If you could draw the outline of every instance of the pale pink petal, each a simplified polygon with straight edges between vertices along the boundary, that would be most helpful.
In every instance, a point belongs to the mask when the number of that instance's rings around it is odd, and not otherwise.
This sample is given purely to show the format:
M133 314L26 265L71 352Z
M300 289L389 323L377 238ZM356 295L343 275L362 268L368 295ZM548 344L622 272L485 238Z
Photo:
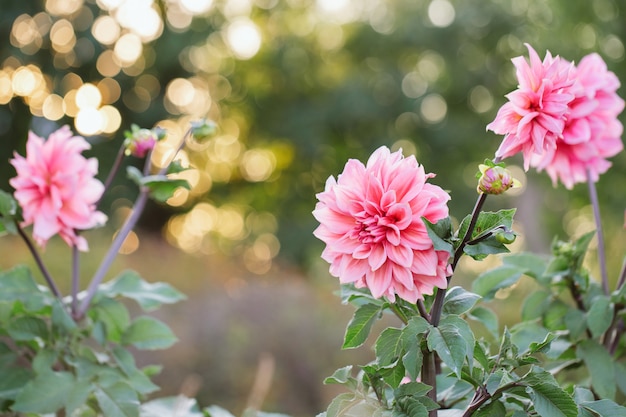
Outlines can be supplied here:
M75 245L81 250L87 250L88 246L84 237L78 236L77 231L91 228L104 223L106 216L102 213L97 211L95 205L100 198L104 190L102 183L93 177L97 174L97 160L93 158L87 159L82 156L81 152L91 147L82 137L73 136L68 126L64 126L51 134L46 141L30 131L26 147L26 158L16 155L10 162L16 168L17 176L11 179L10 183L15 189L14 196L22 208L24 219L24 226L33 225L33 237L42 247L53 235L58 234L70 245Z
M429 221L436 222L448 216L447 202L451 198L444 190L426 182L435 175L426 173L413 157L403 158L401 151L393 152L382 146L370 156L365 166L354 160L348 161L344 170L336 179L327 180L324 192L317 194L318 202L312 214L320 223L313 234L326 244L321 257L330 263L330 274L338 277L341 283L352 283L359 288L367 287L374 297L385 297L393 303L398 296L408 301L413 302L434 291L433 284L444 289L447 285L446 275L447 263L440 262L421 217L428 216Z

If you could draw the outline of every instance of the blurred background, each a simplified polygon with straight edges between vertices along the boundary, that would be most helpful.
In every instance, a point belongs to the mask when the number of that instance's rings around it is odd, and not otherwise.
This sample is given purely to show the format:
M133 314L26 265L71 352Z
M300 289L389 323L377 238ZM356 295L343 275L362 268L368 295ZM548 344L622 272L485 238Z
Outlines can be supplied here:
M355 351L340 351L344 329L353 311L334 294L339 285L319 258L323 245L311 236L316 224L311 212L328 176L340 173L348 157L364 160L381 144L415 155L427 171L438 174L432 181L452 193L451 214L457 221L471 211L476 197L474 174L478 164L495 153L501 139L485 129L516 84L511 58L528 54L523 44L529 42L543 58L546 49L576 63L586 54L598 52L618 77L625 79L624 43L626 3L613 0L480 0L3 0L0 6L0 187L9 191L8 179L16 173L7 162L15 150L23 155L29 128L44 137L64 123L92 142L91 154L100 158L100 176L104 179L131 123L148 128L158 125L168 130L168 139L158 145L153 161L156 167L171 153L192 120L207 117L218 123L220 133L206 143L189 143L181 158L190 169L179 175L191 183L191 190L180 189L166 204L149 204L138 228L126 242L113 270L136 269L149 281L168 281L190 296L187 302L163 308L159 313L181 339L174 348L139 358L144 363L161 362L166 366L157 380L164 396L183 392L197 397L201 405L217 404L239 413L249 404L262 404L264 409L304 417L323 411L336 392L321 382L339 366L366 363L373 356L369 345ZM546 175L521 171L519 159L509 161L524 187L503 197L488 199L487 209L518 207L516 250L548 251L553 237L578 236L594 228L585 185L579 185L571 192L552 185ZM612 160L615 167L598 182L612 277L615 282L623 253L625 156L623 152ZM107 193L101 207L111 218L106 228L87 235L92 251L81 260L85 282L97 266L111 236L129 213L138 190L121 174ZM43 254L55 276L62 277L69 269L69 249L55 239ZM1 240L3 269L17 262L31 262L22 242L6 237ZM461 263L456 283L466 283L498 260ZM516 321L520 310L496 304L503 323ZM587 257L590 269L598 270L593 256ZM521 282L521 293L531 290L530 284Z

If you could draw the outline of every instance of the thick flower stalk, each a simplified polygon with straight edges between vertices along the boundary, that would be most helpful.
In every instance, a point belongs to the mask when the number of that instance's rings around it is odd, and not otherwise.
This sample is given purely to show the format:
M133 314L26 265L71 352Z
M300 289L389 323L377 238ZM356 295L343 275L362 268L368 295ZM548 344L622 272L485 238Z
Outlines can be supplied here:
M76 231L90 229L104 224L107 219L104 214L96 210L96 205L104 190L103 184L95 178L98 168L98 161L94 158L85 158L81 153L91 147L83 137L73 135L68 126L64 126L51 134L46 141L30 131L26 147L26 158L16 153L14 158L10 161L17 171L17 176L11 179L10 183L15 189L14 197L21 206L24 220L22 226L33 225L33 238L42 248L52 236L58 234L71 246L75 246L82 251L88 250L87 240Z
M549 51L542 62L536 51L526 43L529 53L530 63L520 56L512 59L519 84L518 89L505 96L510 100L500 108L494 121L487 125L487 129L505 136L495 156L502 159L522 152L524 159L525 170L529 168L532 157L555 149L557 141L561 136L566 123L569 110L568 104L575 98L573 90L575 69L572 64L558 57L552 57Z
M313 234L327 245L321 257L330 263L330 273L339 278L341 283L353 283L358 287L367 287L375 298L386 297L393 302L396 296L413 303L434 292L434 287L447 288L446 277L449 273L449 252L435 250L422 218L434 223L448 216L447 202L451 198L443 189L426 181L435 174L427 174L413 156L404 158L400 150L393 153L386 147L381 147L373 153L365 166L358 160L350 159L336 181L332 176L327 180L325 190L317 195L318 202L312 215L321 223Z

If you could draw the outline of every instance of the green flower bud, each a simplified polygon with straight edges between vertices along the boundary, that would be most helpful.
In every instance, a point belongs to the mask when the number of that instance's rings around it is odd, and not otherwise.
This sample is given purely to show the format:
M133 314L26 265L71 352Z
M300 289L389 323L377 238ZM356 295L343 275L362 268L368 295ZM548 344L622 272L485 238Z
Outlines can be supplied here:
M511 173L505 168L499 165L491 166L482 164L479 165L480 173L477 189L479 193L499 195L513 187L520 187L521 183L512 177Z
M502 232L496 233L495 236L496 240L500 243L506 244L510 244L514 242L516 238L516 234L512 231L504 231Z

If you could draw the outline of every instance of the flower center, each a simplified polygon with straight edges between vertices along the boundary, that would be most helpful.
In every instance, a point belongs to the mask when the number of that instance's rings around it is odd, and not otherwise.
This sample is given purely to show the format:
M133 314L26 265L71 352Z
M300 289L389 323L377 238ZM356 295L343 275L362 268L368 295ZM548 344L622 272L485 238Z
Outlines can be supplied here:
M359 240L361 243L370 244L378 243L384 240L388 240L393 244L398 244L400 239L400 232L408 227L412 220L412 214L410 206L406 203L394 203L384 211L379 207L374 207L371 205L365 210L362 217L356 220L356 223L350 237Z

